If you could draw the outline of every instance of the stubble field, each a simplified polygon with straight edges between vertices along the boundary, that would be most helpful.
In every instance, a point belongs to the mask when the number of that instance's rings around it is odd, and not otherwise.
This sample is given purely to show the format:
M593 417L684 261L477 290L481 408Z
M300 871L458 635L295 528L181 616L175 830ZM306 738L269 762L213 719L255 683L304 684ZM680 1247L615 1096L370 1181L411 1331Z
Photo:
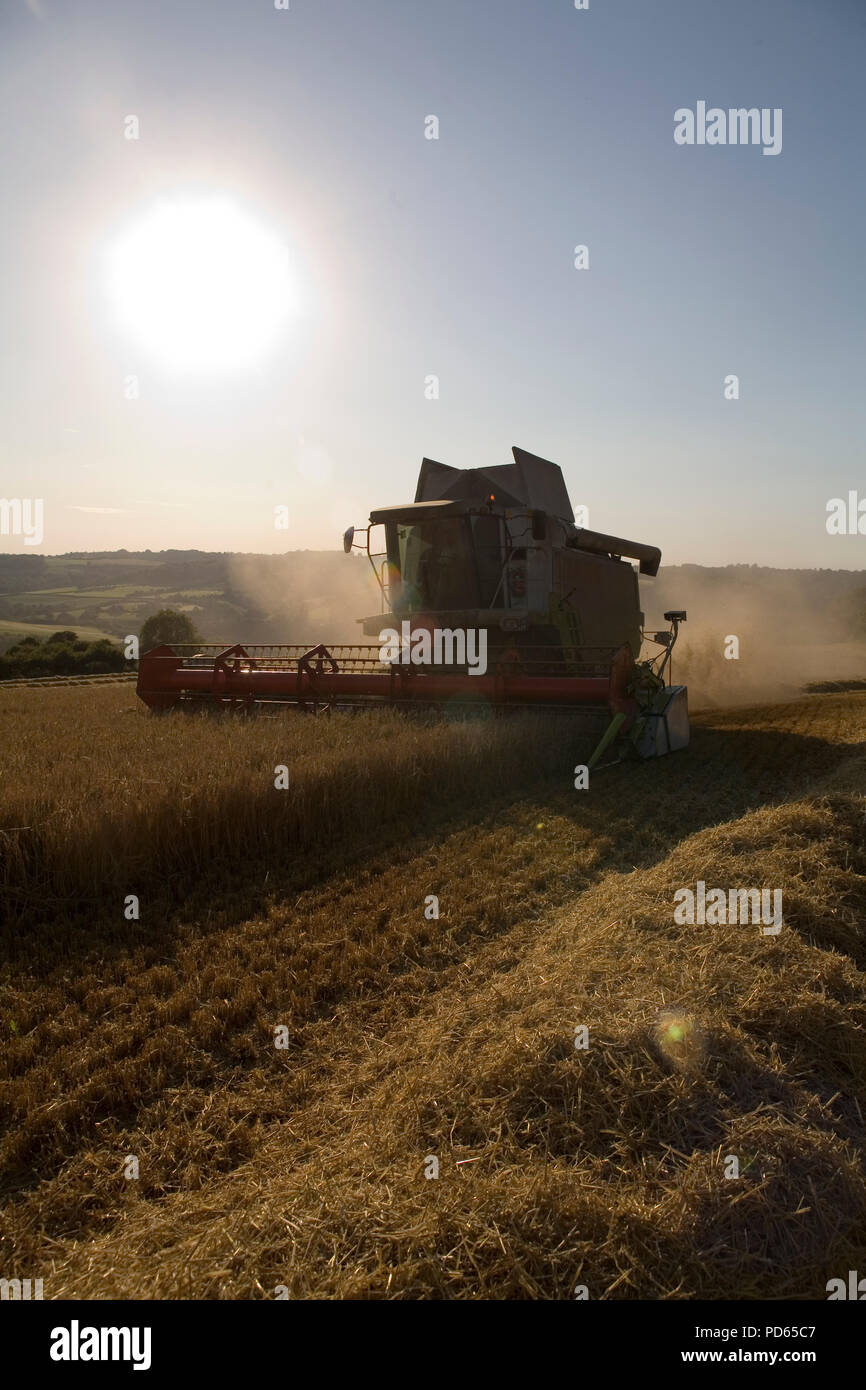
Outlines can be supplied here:
M866 1266L866 842L866 692L846 689L775 704L696 715L688 753L596 773L587 792L572 787L582 745L564 721L410 722L390 714L324 718L150 717L126 685L1 691L0 889L4 916L0 987L0 1274L44 1279L45 1298L262 1298L284 1288L292 1298L573 1298L579 1285L593 1298L825 1298L826 1280ZM673 894L703 879L709 885L782 889L785 926L775 938L754 925L676 925ZM288 768L288 790L273 787L279 765Z

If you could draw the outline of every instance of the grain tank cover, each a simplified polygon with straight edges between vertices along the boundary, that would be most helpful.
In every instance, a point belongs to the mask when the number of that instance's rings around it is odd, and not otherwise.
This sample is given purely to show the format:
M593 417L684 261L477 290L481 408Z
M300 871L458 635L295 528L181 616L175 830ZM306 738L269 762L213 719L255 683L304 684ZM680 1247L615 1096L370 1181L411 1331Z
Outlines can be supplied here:
M574 516L560 466L513 446L512 451L515 460L513 464L471 469L459 469L425 458L422 463L415 497L416 503L443 499L486 502L492 493L497 504L506 508L525 507L573 523Z

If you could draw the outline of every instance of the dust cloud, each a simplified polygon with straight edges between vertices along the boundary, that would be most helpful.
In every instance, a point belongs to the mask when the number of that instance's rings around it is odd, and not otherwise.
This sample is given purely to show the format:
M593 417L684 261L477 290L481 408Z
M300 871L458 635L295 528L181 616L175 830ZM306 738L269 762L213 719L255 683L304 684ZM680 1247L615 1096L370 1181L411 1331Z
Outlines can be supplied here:
M689 611L672 659L673 682L687 684L691 708L735 705L788 699L800 693L808 682L866 678L866 575L863 571L775 570L743 565L711 570L689 565L663 570L656 581L641 582L642 596L648 627L664 628L663 611L679 607Z
M242 554L229 557L230 598L245 612L244 640L250 642L334 644L372 641L362 635L358 619L381 612L381 594L367 557L329 552L299 551L276 556Z

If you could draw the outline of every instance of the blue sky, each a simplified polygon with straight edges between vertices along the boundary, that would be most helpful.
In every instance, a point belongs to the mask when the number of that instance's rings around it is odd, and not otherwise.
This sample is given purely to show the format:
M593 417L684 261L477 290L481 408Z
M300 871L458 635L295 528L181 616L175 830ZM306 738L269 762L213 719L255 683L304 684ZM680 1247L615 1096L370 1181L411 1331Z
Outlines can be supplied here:
M269 551L333 546L346 523L363 523L370 508L411 499L423 454L460 466L508 462L513 442L562 464L573 503L588 506L591 526L661 545L665 561L863 568L866 538L826 534L826 501L866 487L863 448L866 7L856 0L658 0L592 0L584 13L569 0L294 0L286 13L265 0L99 0L1 0L0 106L5 214L0 225L2 495L45 499L43 550L186 547ZM115 314L105 284L110 248L161 199L225 197L287 247L297 300L278 342L259 362L232 370L178 371L146 351ZM783 150L774 158L755 147L680 147L673 142L674 110L703 101L719 107L782 108ZM574 270L573 247L589 246L590 270ZM740 376L740 400L724 400L726 374ZM274 531L274 506L289 507L289 531ZM124 118L138 116L139 140L124 139ZM439 140L424 139L424 119L439 117ZM427 375L439 376L439 399L424 398ZM18 537L0 536L0 550L27 550ZM138 376L139 399L123 396L128 375Z

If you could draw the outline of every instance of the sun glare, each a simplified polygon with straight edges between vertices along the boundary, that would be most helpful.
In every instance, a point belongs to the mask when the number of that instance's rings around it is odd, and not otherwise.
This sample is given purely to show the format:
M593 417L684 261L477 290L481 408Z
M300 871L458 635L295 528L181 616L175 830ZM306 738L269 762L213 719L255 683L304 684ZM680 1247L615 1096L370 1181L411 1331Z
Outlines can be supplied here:
M255 365L275 345L293 302L287 248L225 198L164 201L122 235L109 256L109 284L111 297L124 329L149 353L171 367L182 370L213 370Z

